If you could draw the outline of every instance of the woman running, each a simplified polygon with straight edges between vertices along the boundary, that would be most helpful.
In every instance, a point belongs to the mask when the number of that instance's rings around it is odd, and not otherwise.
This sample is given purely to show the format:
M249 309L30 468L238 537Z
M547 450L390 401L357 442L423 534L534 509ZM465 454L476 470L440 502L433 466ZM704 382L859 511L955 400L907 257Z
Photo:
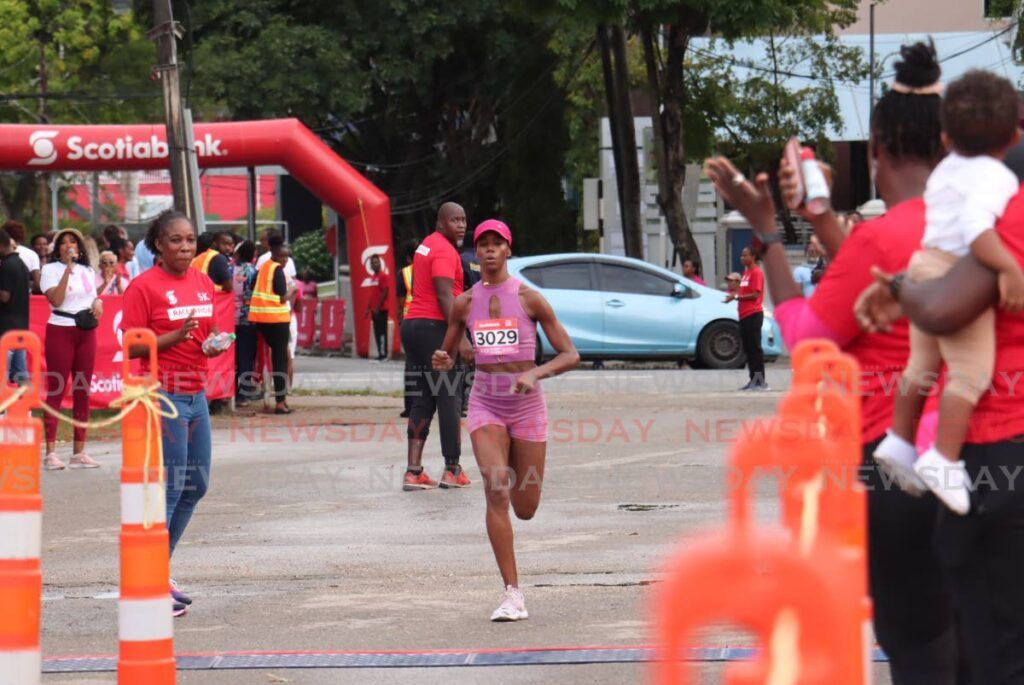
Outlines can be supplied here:
M452 369L459 342L469 327L475 354L476 372L468 409L468 421L474 452L483 479L487 503L486 528L505 589L502 601L491 617L491 621L516 621L528 618L523 595L519 589L509 505L521 520L531 520L539 504L546 456L547 408L539 380L566 372L579 365L579 354L544 297L508 274L507 261L511 254L511 232L503 222L494 219L482 222L473 234L483 279L456 299L442 349L433 353L433 369L445 371ZM551 360L539 366L535 364L537 322L558 354Z

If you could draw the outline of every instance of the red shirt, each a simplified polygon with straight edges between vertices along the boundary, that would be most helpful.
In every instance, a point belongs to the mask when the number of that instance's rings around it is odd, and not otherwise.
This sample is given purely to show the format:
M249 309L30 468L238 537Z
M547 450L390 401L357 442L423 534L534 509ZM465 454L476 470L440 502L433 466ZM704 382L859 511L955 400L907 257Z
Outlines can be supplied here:
M416 251L413 263L413 300L404 319L422 319L445 320L438 303L433 281L434 278L449 278L453 280L453 298L463 293L463 278L461 258L451 243L440 232L436 231L424 239Z
M756 299L750 300L738 300L738 316L741 320L759 312L763 312L764 279L762 270L755 264L747 269L742 276L739 289L737 295L742 296L757 293Z
M858 359L861 369L862 418L862 443L867 444L882 436L892 421L893 404L899 381L909 355L909 325L906 318L896 322L888 334L870 334L862 332L854 317L853 306L860 293L874 281L870 271L875 264L886 272L895 273L905 270L911 256L920 246L925 224L925 205L922 198L915 198L892 207L885 215L857 225L843 242L834 260L830 264L808 303L815 315L843 341L843 350Z
M387 292L387 283L380 271L369 276L372 292L370 298L371 312L376 311L386 312L389 310L386 296Z
M188 269L182 277L175 277L158 266L147 270L131 281L123 297L123 317L120 325L121 331L133 328L149 328L158 336L179 330L191 311L199 325L191 334L191 338L159 352L158 359L160 382L166 391L173 394L195 394L204 389L208 365L207 358L201 349L202 343L209 335L214 321L214 286L209 277L196 269ZM143 372L148 371L148 358L143 358Z
M1024 400L1021 396L1024 391L1024 314L1009 314L997 307L995 321L996 345L994 371L990 389L980 399L973 412L966 441L970 443L991 444L1024 434ZM994 228L1008 251L1024 267L1024 190L1011 200Z

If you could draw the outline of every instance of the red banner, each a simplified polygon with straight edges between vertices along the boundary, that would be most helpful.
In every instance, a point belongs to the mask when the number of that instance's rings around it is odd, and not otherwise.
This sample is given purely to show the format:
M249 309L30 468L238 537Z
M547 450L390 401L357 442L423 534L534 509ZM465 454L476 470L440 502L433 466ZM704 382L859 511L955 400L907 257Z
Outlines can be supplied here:
M313 347L315 335L315 320L317 305L317 298L303 298L301 309L298 313L293 313L293 316L297 316L297 347L307 349Z
M104 312L97 331L97 352L93 374L90 385L90 403L93 408L107 408L110 402L121 395L123 358L121 348L122 295L103 296ZM233 396L234 389L235 361L233 349L210 360L208 381L206 390L208 399L223 399ZM50 316L50 307L45 297L39 295L30 297L30 330L38 335L44 350L47 322ZM215 313L219 329L226 332L234 332L234 306L232 293L217 293L215 301ZM71 393L67 392L64 401L64 407L71 407ZM45 374L45 357L41 362Z
M321 325L320 348L327 350L343 350L343 331L346 303L344 299L329 298L321 301Z
M355 312L364 310L373 296L369 267L374 254L380 258L383 276L392 280L397 272L392 239L390 202L387 196L332 151L328 145L296 119L241 122L195 123L194 147L199 168L246 167L281 164L294 178L344 218ZM164 124L129 125L36 125L0 124L0 169L33 172L167 169L169 152ZM354 346L360 357L369 355L370 321L365 316L354 319ZM391 287L389 311L394 312L396 304Z

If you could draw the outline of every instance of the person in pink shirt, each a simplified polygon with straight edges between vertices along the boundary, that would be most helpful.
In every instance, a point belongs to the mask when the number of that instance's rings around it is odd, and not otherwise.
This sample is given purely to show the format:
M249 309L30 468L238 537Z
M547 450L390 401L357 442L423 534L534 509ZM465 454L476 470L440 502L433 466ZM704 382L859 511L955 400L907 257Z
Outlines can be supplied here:
M700 271L692 259L686 259L683 263L682 267L683 275L684 277L701 285L707 285L701 276Z
M500 606L491 615L492 622L518 621L528 617L522 592L519 588L509 507L523 520L532 519L539 504L546 456L548 419L547 408L540 381L576 368L580 358L569 336L542 295L508 274L507 261L511 255L512 234L505 223L493 219L482 222L473 232L482 279L454 301L443 345L431 355L434 370L447 371L453 368L459 345L469 330L477 370L468 406L468 428L483 480L487 504L486 527L505 590ZM540 366L535 362L538 322L558 355Z

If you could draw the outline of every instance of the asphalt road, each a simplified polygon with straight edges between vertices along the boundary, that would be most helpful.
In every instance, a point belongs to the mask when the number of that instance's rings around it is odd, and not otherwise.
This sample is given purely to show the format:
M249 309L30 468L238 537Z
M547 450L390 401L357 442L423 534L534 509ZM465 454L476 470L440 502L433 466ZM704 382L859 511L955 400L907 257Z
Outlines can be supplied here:
M521 582L532 617L518 624L491 624L487 618L500 599L501 586L484 531L484 500L467 438L464 463L475 485L462 491L400 492L404 461L404 423L397 418L401 399L381 396L295 397L300 410L285 423L254 414L217 418L212 484L174 558L172 574L196 598L192 611L174 622L178 653L262 650L431 650L643 645L650 643L649 622L662 561L680 540L724 521L725 455L742 421L773 412L780 393L737 393L743 373L632 369L616 371L579 371L547 387L552 425L543 502L534 520L515 523ZM43 644L45 655L117 654L118 447L99 443L90 451L106 465L97 471L44 473ZM585 683L589 685L643 682L646 672L643 664L395 669L180 671L180 683ZM401 365L346 360L299 360L297 385L335 379L332 389L369 387L383 392L400 387ZM702 636L709 645L750 645L750 637L721 629ZM113 673L44 676L44 682L114 682ZM764 519L777 515L771 488L759 492L756 510ZM442 465L437 440L430 438L424 462L436 473ZM704 665L702 682L720 682L721 666ZM770 384L784 388L786 369L772 367ZM887 682L878 666L875 682Z

